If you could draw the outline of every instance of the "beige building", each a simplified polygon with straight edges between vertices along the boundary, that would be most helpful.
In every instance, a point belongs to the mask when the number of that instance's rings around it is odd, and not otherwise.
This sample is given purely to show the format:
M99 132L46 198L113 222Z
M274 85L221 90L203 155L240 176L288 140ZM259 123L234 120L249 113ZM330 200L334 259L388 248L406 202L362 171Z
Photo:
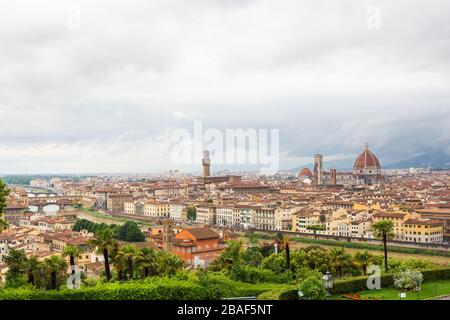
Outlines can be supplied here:
M169 218L175 221L183 221L183 212L187 210L187 206L185 204L178 202L170 202L169 207Z
M144 206L144 215L147 216L154 218L168 218L170 215L170 203L168 202L146 202Z
M145 204L140 201L134 201L130 202L125 202L124 205L124 211L126 214L135 215L144 215L144 208Z
M275 208L257 207L255 209L254 226L256 229L261 230L275 230Z
M275 230L281 231L282 230L291 230L292 228L292 214L296 212L298 209L298 207L288 206L284 205L279 207L275 209L274 224L275 222Z
M211 225L216 224L216 206L214 205L198 205L196 211L196 220L198 223L202 223L207 225Z

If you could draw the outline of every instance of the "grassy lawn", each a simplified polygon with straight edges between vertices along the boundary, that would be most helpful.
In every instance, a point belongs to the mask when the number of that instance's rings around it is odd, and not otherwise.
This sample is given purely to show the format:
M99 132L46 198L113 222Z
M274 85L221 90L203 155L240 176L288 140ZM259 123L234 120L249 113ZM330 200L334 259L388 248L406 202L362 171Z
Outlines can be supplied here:
M450 295L450 281L438 281L436 282L422 283L422 290L418 293L407 293L407 298L402 300L421 300L428 299L445 295ZM360 293L362 297L366 297L387 300L400 300L399 293L396 289L390 288L388 289L374 290L364 291ZM339 299L339 297L335 297L335 299Z

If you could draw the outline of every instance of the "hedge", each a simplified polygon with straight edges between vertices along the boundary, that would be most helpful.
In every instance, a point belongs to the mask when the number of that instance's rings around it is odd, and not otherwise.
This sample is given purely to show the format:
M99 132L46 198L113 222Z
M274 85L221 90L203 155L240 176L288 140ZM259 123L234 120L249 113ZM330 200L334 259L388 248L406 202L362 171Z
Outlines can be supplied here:
M30 288L8 289L0 290L0 300L190 300L209 299L203 287L194 283L182 281L171 281L166 283L154 283L150 284L134 283L120 283L103 284L92 287L85 287L75 290L64 288L60 290L39 290Z
M368 276L360 276L358 277L353 277L349 279L340 279L336 280L333 287L329 292L334 295L339 295L351 293L355 293L367 290L367 283ZM259 295L257 299L268 300L298 300L298 289L293 289L291 288L286 290L274 290L265 292ZM435 269L425 270L421 271L424 277L424 282L432 282L442 280L450 280L450 268L437 268ZM382 288L390 288L394 286L393 274L383 274L381 277L381 284Z
M349 279L336 280L332 289L331 288L331 293L336 295L340 294L355 293L367 290L367 282L368 276L360 276ZM435 269L423 270L421 271L424 277L424 282L430 282L440 280L450 280L450 268L437 268ZM390 288L394 286L393 274L382 274L381 277L381 286L384 288Z
M269 283L260 283L252 284L225 279L218 275L211 275L202 281L181 280L165 278L151 279L139 282L117 283L98 284L91 287L86 286L80 289L74 290L63 288L59 290L43 290L30 288L10 288L0 289L0 300L210 300L234 297L247 296L257 296L261 293L274 290L278 290L282 291L294 288L292 285Z

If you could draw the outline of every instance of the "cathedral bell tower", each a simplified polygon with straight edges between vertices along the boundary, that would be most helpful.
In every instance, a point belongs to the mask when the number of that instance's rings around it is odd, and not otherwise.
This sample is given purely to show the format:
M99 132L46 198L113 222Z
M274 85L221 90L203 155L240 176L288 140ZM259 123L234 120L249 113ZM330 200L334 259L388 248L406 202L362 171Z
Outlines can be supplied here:
M170 253L173 251L173 237L174 235L172 221L170 220L166 220L163 224L163 231L162 242L163 250Z
M323 184L323 155L321 154L315 154L314 157L314 172L313 172L315 180L316 185L318 186Z

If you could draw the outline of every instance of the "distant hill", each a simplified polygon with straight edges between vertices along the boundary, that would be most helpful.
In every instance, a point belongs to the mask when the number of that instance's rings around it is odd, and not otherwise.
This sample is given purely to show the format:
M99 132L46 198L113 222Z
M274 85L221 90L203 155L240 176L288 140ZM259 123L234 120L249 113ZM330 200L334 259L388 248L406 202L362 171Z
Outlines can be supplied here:
M440 152L435 152L425 153L410 159L389 164L383 167L386 169L404 169L413 167L416 168L423 168L446 169L450 169L450 155L442 151L438 151Z

